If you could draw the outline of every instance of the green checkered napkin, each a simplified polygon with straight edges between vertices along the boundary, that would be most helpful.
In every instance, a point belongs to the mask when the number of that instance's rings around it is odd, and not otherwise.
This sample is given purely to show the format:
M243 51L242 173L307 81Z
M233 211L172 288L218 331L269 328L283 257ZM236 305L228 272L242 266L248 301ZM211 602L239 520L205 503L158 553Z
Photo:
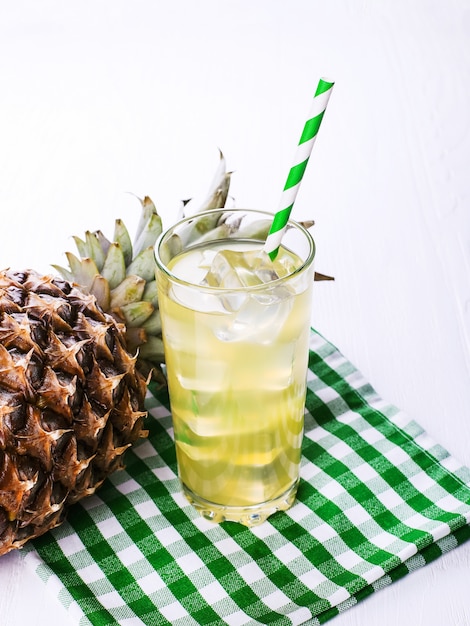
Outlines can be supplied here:
M66 523L25 548L25 557L52 591L68 608L73 621L78 624L135 626L169 624L178 626L271 624L278 625L321 624L381 588L464 542L470 535L470 473L412 421L382 401L358 371L324 338L312 331L302 469L298 500L290 511L272 516L268 522L251 530L235 523L213 524L199 517L179 492L168 399L164 391L148 397L150 436L127 453L127 468L109 478L97 494L73 506Z

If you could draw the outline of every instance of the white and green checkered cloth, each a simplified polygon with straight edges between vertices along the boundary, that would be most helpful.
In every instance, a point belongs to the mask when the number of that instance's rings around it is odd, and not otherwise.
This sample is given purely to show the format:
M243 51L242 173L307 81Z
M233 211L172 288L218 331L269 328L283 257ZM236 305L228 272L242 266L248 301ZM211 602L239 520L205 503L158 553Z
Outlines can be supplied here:
M27 546L24 556L57 598L68 607L73 622L81 625L112 626L164 625L187 626L221 626L321 624L380 589L461 544L470 537L470 473L402 412L384 402L341 353L317 333L312 331L301 480L297 501L288 512L279 512L254 530L234 523L213 524L198 516L180 493L168 399L164 391L148 397L150 436L126 454L127 469L110 477L97 494L71 507L67 522Z

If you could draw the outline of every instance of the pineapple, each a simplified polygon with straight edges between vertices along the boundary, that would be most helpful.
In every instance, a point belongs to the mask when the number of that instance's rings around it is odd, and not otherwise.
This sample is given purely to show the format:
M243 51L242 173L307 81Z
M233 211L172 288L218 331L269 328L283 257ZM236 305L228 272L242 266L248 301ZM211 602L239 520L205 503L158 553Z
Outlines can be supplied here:
M153 202L148 196L141 201L141 215L133 243L125 225L120 219L116 219L113 239L109 240L99 231L85 233L85 238L74 237L80 258L70 252L66 252L69 268L52 265L66 280L78 284L82 290L95 296L101 308L125 325L127 347L130 352L137 354L137 366L146 378L149 374L160 384L165 385L166 381L160 366L164 360L160 314L158 308L155 274L154 245L162 230L162 222ZM214 208L223 208L227 200L230 184L231 172L227 172L224 155L220 152L219 163L206 199L198 211Z
M61 523L69 505L94 492L111 472L123 466L123 452L138 439L147 435L142 426L146 415L144 404L147 381L136 368L136 357L126 350L124 327L98 307L95 297L80 291L76 286L56 277L43 276L30 270L19 272L5 270L0 272L0 556Z

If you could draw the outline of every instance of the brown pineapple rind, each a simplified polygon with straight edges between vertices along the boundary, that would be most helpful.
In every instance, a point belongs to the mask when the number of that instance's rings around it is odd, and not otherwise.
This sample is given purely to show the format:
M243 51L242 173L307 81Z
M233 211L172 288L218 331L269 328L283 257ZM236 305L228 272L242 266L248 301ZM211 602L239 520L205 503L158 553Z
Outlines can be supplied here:
M126 350L124 328L96 305L95 299L63 280L40 275L32 271L14 272L0 271L0 555L47 531L62 522L68 506L95 491L110 473L123 467L123 452L140 437L147 436L143 428L146 381L136 368L136 358Z

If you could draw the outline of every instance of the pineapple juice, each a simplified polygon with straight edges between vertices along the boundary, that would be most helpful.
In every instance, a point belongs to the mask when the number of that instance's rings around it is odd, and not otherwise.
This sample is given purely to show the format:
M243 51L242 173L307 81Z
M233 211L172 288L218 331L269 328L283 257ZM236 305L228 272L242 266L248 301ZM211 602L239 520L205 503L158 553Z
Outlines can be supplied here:
M211 211L184 219L161 236L156 248L158 296L179 476L184 494L203 516L217 522L231 519L250 526L260 523L277 510L287 509L294 501L299 478L306 384L313 276L314 243L309 233L292 221L274 263L261 251L272 217L269 213L235 210Z

